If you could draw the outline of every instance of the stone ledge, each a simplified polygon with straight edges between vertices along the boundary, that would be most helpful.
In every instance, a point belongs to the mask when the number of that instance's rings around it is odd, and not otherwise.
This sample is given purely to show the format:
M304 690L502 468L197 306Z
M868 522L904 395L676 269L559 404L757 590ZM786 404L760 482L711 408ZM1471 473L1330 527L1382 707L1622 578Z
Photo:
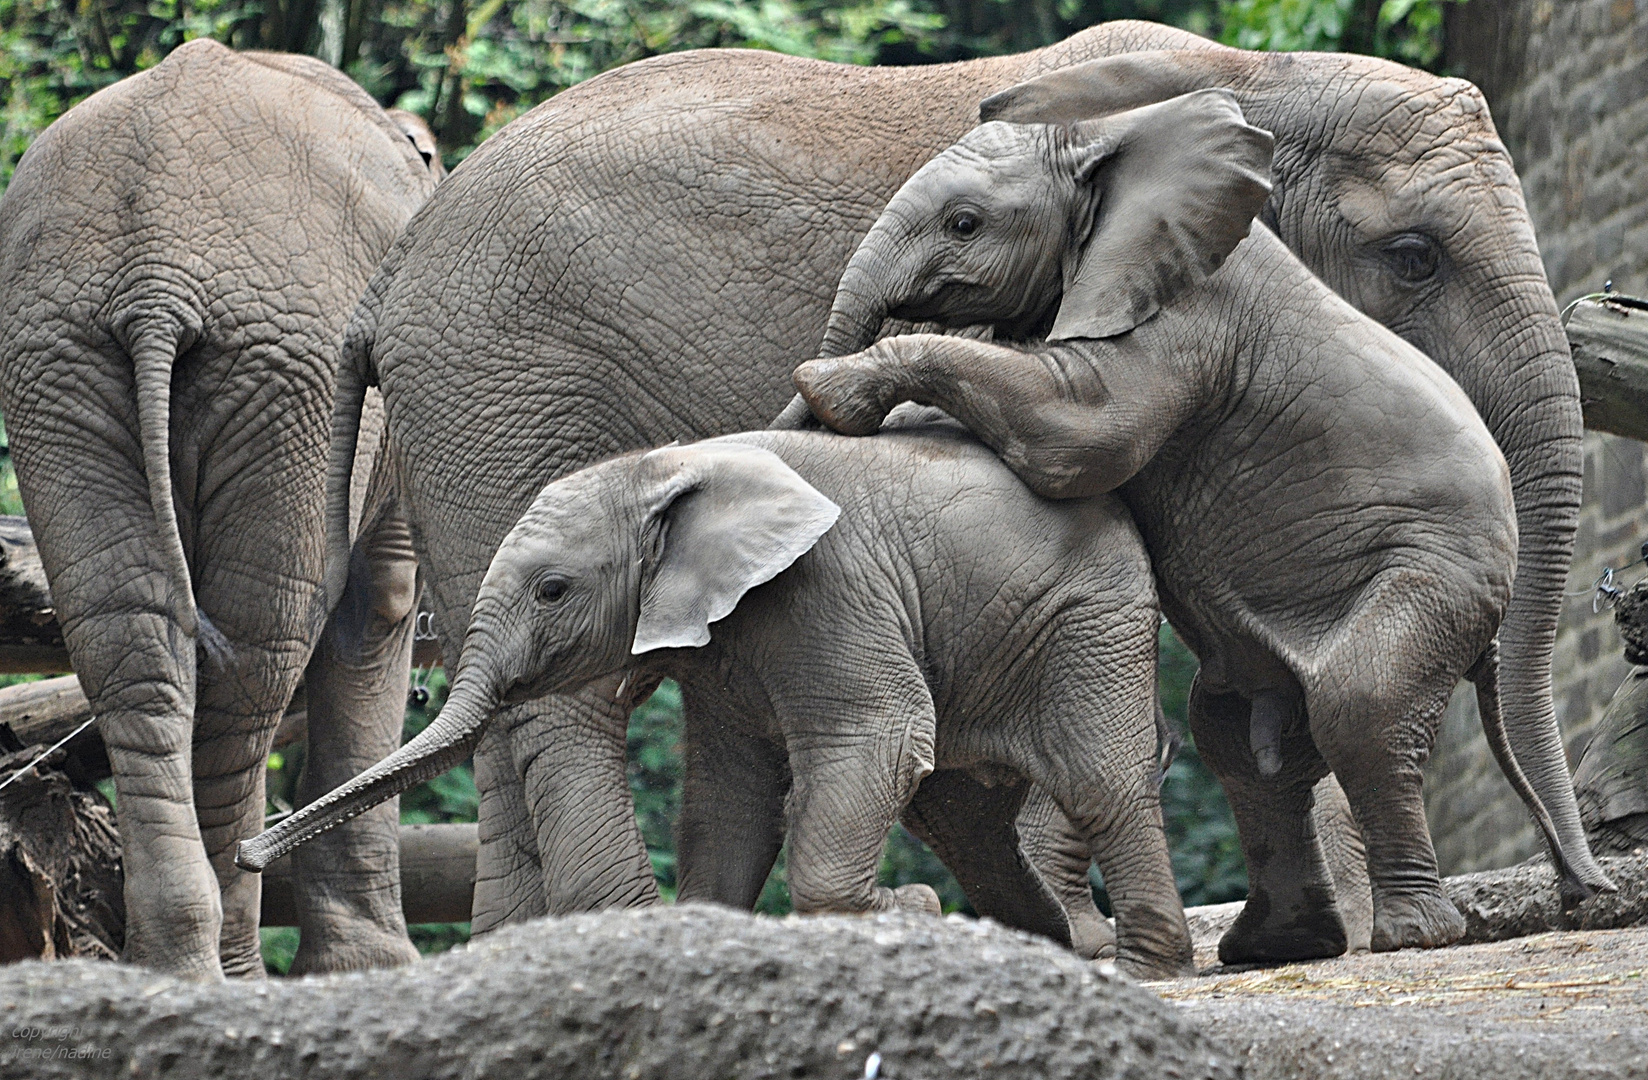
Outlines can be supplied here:
M1551 933L1518 940L1432 950L1363 955L1255 971L1146 984L1236 1053L1249 1080L1307 1077L1323 1080L1370 1080L1397 1077L1491 1077L1495 1080L1593 1080L1648 1076L1648 977L1648 929Z

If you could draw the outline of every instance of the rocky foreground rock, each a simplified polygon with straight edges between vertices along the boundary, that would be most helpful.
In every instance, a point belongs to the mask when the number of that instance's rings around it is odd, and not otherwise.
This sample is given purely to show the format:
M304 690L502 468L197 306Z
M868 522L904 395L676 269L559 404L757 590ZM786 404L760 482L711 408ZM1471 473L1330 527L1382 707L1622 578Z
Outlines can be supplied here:
M395 971L212 986L184 983L143 970L93 962L23 963L0 969L0 1076L52 1077L513 1078L728 1080L747 1077L932 1078L1234 1078L1242 1074L1229 1054L1157 997L1045 941L982 922L921 917L765 919L708 906L684 906L549 919L499 932L465 950Z

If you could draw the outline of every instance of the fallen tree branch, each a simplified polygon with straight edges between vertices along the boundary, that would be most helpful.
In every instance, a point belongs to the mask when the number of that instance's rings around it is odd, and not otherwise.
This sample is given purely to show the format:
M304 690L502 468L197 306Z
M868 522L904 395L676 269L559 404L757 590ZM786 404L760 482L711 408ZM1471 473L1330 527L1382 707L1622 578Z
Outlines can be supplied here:
M473 824L401 825L400 834L401 895L404 915L408 923L466 922L470 920L478 843L477 826ZM292 926L298 923L291 860L289 856L270 865L263 874L261 924L265 926Z
M1648 305L1628 297L1611 296L1605 298L1581 300L1573 306L1566 322L1573 361L1579 378L1585 427L1648 442Z

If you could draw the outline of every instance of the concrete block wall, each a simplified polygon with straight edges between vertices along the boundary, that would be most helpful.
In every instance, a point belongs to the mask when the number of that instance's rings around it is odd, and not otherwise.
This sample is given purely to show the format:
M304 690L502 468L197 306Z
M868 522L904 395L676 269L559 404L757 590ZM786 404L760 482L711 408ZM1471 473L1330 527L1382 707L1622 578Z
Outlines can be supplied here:
M1487 95L1498 128L1516 164L1553 289L1562 305L1611 281L1619 290L1648 297L1648 0L1471 0L1449 11L1446 53L1449 69L1479 84ZM1509 865L1540 849L1532 825L1486 750L1470 694L1456 694L1426 776L1428 813L1444 874ZM1586 591L1605 566L1621 567L1639 557L1639 547L1648 537L1648 464L1644 444L1598 433L1586 435L1585 496L1569 590ZM1572 765L1578 761L1593 725L1627 671L1609 610L1593 613L1589 594L1570 597L1560 629L1555 659L1556 707ZM1620 575L1628 583L1646 572L1639 567Z

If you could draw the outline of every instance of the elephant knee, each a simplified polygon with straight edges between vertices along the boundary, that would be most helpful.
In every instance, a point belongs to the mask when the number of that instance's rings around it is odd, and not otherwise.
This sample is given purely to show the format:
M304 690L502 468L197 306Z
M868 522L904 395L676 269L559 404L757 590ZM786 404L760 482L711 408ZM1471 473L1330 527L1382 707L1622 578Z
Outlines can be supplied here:
M372 630L375 636L384 636L411 618L415 612L418 592L416 563L396 560L375 562L370 566Z

